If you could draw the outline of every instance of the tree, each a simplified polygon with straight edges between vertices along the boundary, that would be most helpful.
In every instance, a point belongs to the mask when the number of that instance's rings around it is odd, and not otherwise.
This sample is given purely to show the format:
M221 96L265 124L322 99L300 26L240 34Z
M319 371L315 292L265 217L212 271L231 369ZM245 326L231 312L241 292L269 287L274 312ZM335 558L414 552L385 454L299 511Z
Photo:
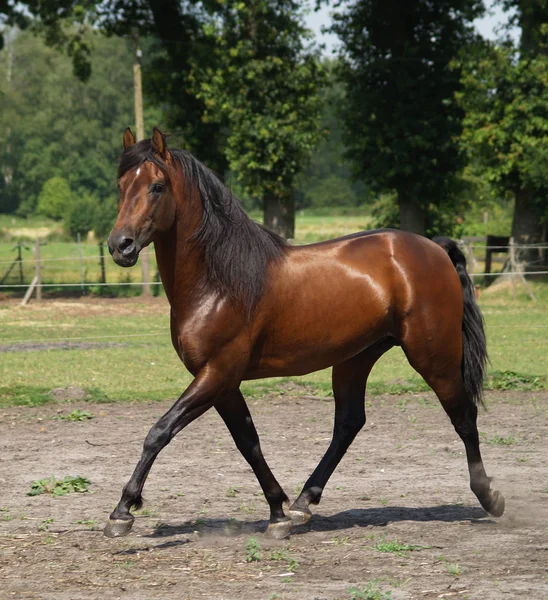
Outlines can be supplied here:
M73 201L73 195L67 180L61 177L52 177L45 182L38 197L37 212L42 215L59 220L64 218L70 208Z
M199 64L195 65L195 84L198 97L205 101L207 122L216 122L228 129L225 152L232 173L251 195L263 199L264 224L286 238L294 238L294 192L297 176L309 158L319 139L320 101L318 91L322 83L322 70L316 52L303 46L306 35L298 2L267 0L253 0L252 2L226 1L219 17L211 20L207 29L209 36L215 40L215 65L202 70Z
M462 143L480 173L502 194L511 193L515 199L512 227L512 235L518 244L542 242L544 226L548 220L548 206L545 199L548 192L548 55L548 4L545 0L504 2L507 8L513 7L516 11L515 18L523 31L518 49L511 43L485 43L463 62L463 91L456 97L466 113Z
M121 150L120 133L134 121L131 66L132 62L131 48L127 41L91 33L93 49L93 72L85 85L73 76L71 63L68 58L46 47L43 41L26 32L19 32L12 42L12 74L9 86L4 75L7 64L7 55L0 51L0 92L2 99L2 109L0 113L0 155L3 159L3 168L10 167L9 183L0 190L0 206L7 205L23 214L30 214L36 209L37 201L45 183L53 177L66 179L75 197L89 192L99 199L112 199L115 189L116 168ZM149 128L159 120L159 110L148 108L144 113Z
M377 192L396 192L399 206L401 228L422 234L435 232L433 214L452 210L457 197L458 175L464 163L457 141L462 129L463 110L453 101L455 92L460 89L460 70L452 64L461 49L475 38L471 21L484 10L481 0L407 0L356 0L336 15L333 30L342 40L340 77L346 86L346 96L343 107L348 155L354 163L355 173Z
M209 45L212 40L204 34L203 26L208 14L219 11L224 3L217 0L186 0L183 4L178 0L48 0L42 2L23 0L19 2L5 3L0 7L0 21L31 31L44 39L47 45L65 52L72 60L73 73L83 82L90 79L94 65L93 42L89 34L91 30L116 37L143 40L147 50L143 66L145 95L164 109L161 123L183 134L186 148L194 152L211 167L222 173L226 169L227 163L222 151L222 133L217 123L203 121L204 104L190 89L189 76L191 64L197 62L203 65L212 60L213 52ZM0 31L0 50L3 38Z

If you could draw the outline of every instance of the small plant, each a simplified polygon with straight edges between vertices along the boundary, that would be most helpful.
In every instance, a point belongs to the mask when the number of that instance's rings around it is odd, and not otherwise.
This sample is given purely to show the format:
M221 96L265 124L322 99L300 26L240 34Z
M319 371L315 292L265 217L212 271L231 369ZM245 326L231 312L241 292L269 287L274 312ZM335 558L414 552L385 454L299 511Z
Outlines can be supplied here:
M53 418L59 420L74 422L79 422L89 420L95 417L88 411L76 409L69 413L65 415L59 415Z
M253 537L249 537L246 546L246 561L251 562L260 561L262 557L260 551L261 551L261 547L257 539Z
M443 563L448 573L454 576L456 576L460 575L460 566L457 564L450 564L446 558L442 555L440 555L436 558Z
M290 558L288 561L288 570L292 572L295 572L299 566L299 562L295 559L294 558Z
M348 589L351 600L392 600L391 592L384 592L378 585L376 580L375 580L368 583L365 587L361 589L354 587Z
M445 566L449 574L455 576L459 576L460 574L460 566L457 564L446 564Z
M58 480L53 477L38 480L31 483L31 490L26 494L30 496L34 496L46 493L55 496L62 496L71 493L80 493L88 491L88 487L91 482L86 478L79 476L66 476L63 480Z
M98 524L98 521L92 519L88 519L86 520L78 520L73 522L74 524L87 525L94 525Z
M45 531L49 530L49 525L53 523L55 519L51 518L47 518L45 519L44 519L38 529L40 530L38 531Z
M404 556L406 552L417 550L432 548L429 546L411 545L399 542L396 538L390 541L385 541L384 536L378 543L371 547L371 548L379 552L387 553L391 553L395 554L399 556Z
M276 549L271 552L270 557L271 560L281 561L290 559L290 555L283 549Z
M389 500L385 497L381 497L379 500L380 504L384 506L388 505Z
M512 435L506 436L501 436L497 434L490 438L485 439L486 443L496 445L511 445L515 444L515 439Z
M225 492L226 497L236 497L236 495L241 491L237 488L232 486L227 489L226 494Z

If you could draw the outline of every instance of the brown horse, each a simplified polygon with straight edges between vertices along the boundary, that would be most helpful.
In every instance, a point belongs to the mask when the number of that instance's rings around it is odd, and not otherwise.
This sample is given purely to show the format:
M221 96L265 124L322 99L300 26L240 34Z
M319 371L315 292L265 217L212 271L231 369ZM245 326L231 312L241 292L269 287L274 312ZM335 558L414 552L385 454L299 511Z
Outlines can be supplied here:
M478 404L481 400L486 351L483 324L462 254L454 242L443 237L433 241L404 231L382 230L359 233L330 241L298 247L288 246L282 239L249 219L232 193L207 168L185 151L168 149L164 135L155 128L152 139L138 142L127 128L118 175L120 197L118 218L107 243L116 264L127 267L135 264L141 249L153 241L161 277L171 308L171 335L175 350L195 379L146 436L142 455L104 531L108 537L128 534L134 519L129 509L141 506L144 482L158 454L180 430L213 406L225 422L237 446L254 471L270 507L269 532L276 537L285 537L294 525L310 520L309 504L318 504L326 483L365 421L364 399L367 378L376 361L391 347L401 346L411 364L435 392L465 445L472 490L486 511L498 517L504 512L504 496L492 490L481 459L476 421ZM242 380L304 374L331 366L335 408L333 440L286 516L282 507L288 498L265 462L250 413L239 389Z

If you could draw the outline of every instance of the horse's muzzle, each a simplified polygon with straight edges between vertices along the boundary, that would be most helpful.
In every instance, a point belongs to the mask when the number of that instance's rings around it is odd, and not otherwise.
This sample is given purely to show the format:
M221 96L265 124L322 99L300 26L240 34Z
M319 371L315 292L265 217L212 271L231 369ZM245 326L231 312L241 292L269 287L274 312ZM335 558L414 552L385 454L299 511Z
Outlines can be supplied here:
M120 266L125 267L131 267L137 263L139 252L135 239L124 234L119 234L111 233L108 240L108 245L109 251L112 256L114 261Z

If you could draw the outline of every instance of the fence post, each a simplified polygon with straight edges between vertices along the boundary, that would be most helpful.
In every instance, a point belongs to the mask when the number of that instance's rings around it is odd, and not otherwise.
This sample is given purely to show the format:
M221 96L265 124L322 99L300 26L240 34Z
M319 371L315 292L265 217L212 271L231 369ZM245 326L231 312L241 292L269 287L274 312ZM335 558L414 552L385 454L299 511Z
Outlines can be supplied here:
M36 300L40 302L42 298L41 277L41 272L40 249L40 240L41 239L37 238L35 244L35 266L36 288Z
M98 245L99 245L100 258L101 276L101 282L102 284L106 284L106 272L105 268L104 249L104 245L103 241L100 241Z
M83 296L85 293L84 279L83 260L82 250L81 243L81 235L79 231L77 234L77 241L79 257L80 274L81 292Z
M142 295L147 297L151 297L150 274L150 267L149 250L148 246L141 250L140 257L141 257L142 273L142 278L143 282L142 289Z

